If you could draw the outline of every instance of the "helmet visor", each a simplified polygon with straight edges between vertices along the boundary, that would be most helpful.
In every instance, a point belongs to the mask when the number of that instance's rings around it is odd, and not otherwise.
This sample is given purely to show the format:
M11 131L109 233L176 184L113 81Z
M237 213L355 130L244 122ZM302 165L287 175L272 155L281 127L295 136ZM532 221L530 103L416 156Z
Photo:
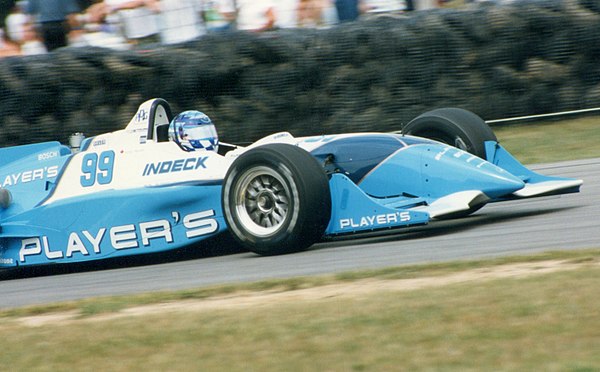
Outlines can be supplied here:
M217 137L216 129L215 129L214 125L206 125L196 126L198 125L188 126L184 125L183 127L182 140L195 140L210 139L216 141Z

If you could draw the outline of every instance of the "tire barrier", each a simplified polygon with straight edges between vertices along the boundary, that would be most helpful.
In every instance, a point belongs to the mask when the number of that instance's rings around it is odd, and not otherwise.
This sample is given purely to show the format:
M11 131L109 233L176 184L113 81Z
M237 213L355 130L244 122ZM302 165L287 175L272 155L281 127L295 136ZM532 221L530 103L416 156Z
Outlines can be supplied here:
M600 2L588 0L526 0L503 4L483 3L462 9L441 9L411 13L407 15L377 17L322 30L281 30L260 34L237 32L209 35L193 42L174 46L161 46L148 50L116 51L92 48L65 48L47 55L0 59L0 146L22 144L54 139L65 141L70 133L82 132L89 136L124 127L141 102L152 97L163 97L172 104L174 113L189 109L200 109L213 119L223 140L236 143L252 141L272 132L286 130L298 135L355 131L394 131L424 111L440 107L459 107L475 112L486 120L600 106Z

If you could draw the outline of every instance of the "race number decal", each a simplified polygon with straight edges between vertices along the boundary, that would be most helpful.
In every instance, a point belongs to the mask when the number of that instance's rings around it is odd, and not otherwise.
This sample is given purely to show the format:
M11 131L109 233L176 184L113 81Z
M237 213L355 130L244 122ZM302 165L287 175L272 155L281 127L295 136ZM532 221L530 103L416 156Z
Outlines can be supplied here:
M105 185L112 182L114 163L114 159L115 155L113 151L106 151L99 154L91 153L85 155L82 162L82 176L80 177L81 187L90 187L96 184Z

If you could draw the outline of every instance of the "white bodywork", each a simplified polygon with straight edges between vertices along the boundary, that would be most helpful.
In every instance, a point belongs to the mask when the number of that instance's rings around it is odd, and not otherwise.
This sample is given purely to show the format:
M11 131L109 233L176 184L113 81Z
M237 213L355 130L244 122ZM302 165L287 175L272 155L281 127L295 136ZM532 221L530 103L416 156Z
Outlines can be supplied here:
M110 190L122 190L143 187L157 187L184 183L219 182L223 180L232 162L241 154L253 148L272 143L285 143L298 146L309 152L334 139L363 135L367 133L328 135L309 137L295 137L287 132L276 133L263 138L246 147L235 147L224 156L212 151L184 151L174 142L159 138L159 127L169 125L168 113L162 105L155 105L156 99L151 99L142 104L125 129L87 139L83 151L73 155L64 169L59 182L52 194L43 204L49 204L63 199ZM488 202L479 190L451 194L436 201L425 207L416 208L430 213L431 217L441 216L470 209L474 205ZM554 191L581 185L581 180L562 180L529 184L512 195L517 198L525 198L547 194ZM102 166L103 154L114 154L110 165L111 181L104 184L85 178L108 176L109 171ZM99 165L87 164L95 155L98 159ZM92 166L98 168L88 173L83 171L86 167ZM150 136L149 127L154 123Z

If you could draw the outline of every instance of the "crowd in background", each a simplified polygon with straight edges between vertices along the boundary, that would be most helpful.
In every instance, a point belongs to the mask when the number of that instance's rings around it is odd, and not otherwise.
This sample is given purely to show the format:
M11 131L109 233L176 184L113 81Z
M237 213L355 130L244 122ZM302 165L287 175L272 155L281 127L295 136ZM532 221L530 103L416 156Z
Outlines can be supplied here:
M364 16L382 13L397 13L436 6L440 0L22 0L16 2L5 19L0 37L0 56L41 54L65 46L94 46L118 49L127 49L152 45L179 43L198 38L208 33L238 30L261 32L281 28L295 28L300 27L321 28L330 27L340 22L352 21Z

